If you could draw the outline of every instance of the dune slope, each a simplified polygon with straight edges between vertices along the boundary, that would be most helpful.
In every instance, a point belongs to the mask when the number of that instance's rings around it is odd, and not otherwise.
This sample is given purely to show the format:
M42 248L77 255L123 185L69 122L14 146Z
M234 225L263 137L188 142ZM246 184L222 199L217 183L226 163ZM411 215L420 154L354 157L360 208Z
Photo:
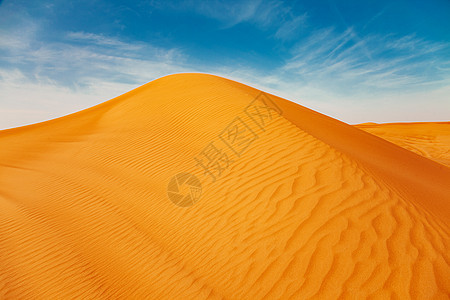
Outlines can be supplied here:
M426 123L397 123L375 124L358 124L356 127L380 137L398 145L406 149L423 156L450 167L450 122L428 122Z
M4 298L36 298L40 299L83 298L218 299L396 298L445 299L450 293L449 185L450 169L373 135L288 101L223 78L201 74L179 74L161 78L114 99L84 111L51 121L0 132L0 296Z

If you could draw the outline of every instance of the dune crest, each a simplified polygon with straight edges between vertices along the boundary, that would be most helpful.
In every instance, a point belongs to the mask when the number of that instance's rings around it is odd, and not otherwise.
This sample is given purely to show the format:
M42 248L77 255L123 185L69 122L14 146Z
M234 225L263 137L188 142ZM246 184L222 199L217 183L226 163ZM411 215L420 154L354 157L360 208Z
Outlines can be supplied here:
M450 293L449 185L450 168L418 155L371 134L293 103L230 80L206 74L179 74L161 78L114 99L81 112L46 122L0 132L0 295L5 298L37 298L41 299L84 298L217 299L395 298L446 299Z

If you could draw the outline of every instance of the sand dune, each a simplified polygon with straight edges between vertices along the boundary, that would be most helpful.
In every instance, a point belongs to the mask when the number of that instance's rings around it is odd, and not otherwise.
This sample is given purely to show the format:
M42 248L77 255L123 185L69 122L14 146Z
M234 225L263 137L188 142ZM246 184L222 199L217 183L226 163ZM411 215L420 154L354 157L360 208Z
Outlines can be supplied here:
M0 296L4 298L62 299L67 298L232 299L281 299L388 298L447 299L450 292L450 257L449 220L450 168L398 146L381 138L288 101L223 78L200 74L180 74L161 78L114 99L84 111L47 122L0 132ZM381 127L384 135L365 126L365 129L396 143L396 131ZM432 151L423 150L434 159L439 147L436 141Z
M426 123L407 123L371 124L362 124L356 125L356 127L383 138L404 148L418 154L450 167L450 122L428 122Z

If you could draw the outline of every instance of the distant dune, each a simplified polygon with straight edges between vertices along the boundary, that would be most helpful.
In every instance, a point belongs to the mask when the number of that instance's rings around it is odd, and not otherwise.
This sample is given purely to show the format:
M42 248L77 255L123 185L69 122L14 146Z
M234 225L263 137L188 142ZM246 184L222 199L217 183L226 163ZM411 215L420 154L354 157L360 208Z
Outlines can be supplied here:
M382 124L368 123L356 125L356 127L383 138L406 149L450 167L450 122L430 122L426 123L394 123Z
M395 124L351 126L291 102L224 78L201 74L179 74L161 78L114 99L75 114L33 125L0 131L0 298L64 299L68 298L159 299L347 299L382 298L447 299L450 292L450 183L448 123L408 125Z

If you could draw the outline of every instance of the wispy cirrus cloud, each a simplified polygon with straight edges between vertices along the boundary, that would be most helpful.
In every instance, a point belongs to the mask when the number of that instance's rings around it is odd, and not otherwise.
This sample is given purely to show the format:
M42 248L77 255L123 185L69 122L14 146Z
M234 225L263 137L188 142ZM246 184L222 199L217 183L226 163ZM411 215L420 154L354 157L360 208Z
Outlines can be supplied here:
M305 26L307 19L307 15L305 12L304 14L297 16L290 16L287 20L283 21L281 25L279 26L274 35L275 38L283 40L290 40L295 38L297 33L298 33L298 30Z
M360 91L379 91L397 89L413 88L419 85L438 85L449 78L449 73L441 69L442 65L447 65L449 61L441 53L450 49L449 44L426 41L411 35L402 37L370 35L359 38L352 27L343 32L337 32L331 28L315 31L306 39L298 44L291 50L292 55L280 69L281 73L285 72L306 84L310 83L319 84L321 88L336 92L347 93L347 89L351 87L357 96Z
M81 32L69 32L56 41L43 41L34 31L29 34L18 35L13 31L9 33L3 33L0 37L0 49L4 54L2 61L2 69L17 68L26 76L28 80L52 82L74 87L83 82L87 82L86 78L99 78L114 82L127 82L141 84L143 79L164 74L168 71L181 68L185 60L183 54L177 48L165 49L141 42L125 42L118 38L91 33ZM36 23L33 27L40 27ZM14 39L14 43L8 42Z
M256 22L260 24L266 24L270 22L273 14L273 8L276 8L280 6L281 2L270 2L258 0L247 0L230 2L215 0L199 1L187 0L174 3L163 1L151 1L151 7L161 10L168 10L183 11L196 14L219 21L223 26L223 28L228 28L244 22Z
M298 16L293 10L289 1L267 1L257 0L227 1L211 0L198 2L193 0L186 0L176 4L165 1L152 1L151 6L156 9L165 10L183 11L197 14L212 19L217 20L220 24L220 29L228 29L237 25L245 23L252 24L261 29L271 32L271 36L276 39L284 40L288 40L293 38L298 29L303 27L307 18L306 12Z
M94 45L112 47L116 49L128 50L133 51L141 50L144 45L137 43L131 44L123 42L116 38L107 37L103 35L91 33L83 32L68 32L66 36L68 40L76 42L76 41Z

